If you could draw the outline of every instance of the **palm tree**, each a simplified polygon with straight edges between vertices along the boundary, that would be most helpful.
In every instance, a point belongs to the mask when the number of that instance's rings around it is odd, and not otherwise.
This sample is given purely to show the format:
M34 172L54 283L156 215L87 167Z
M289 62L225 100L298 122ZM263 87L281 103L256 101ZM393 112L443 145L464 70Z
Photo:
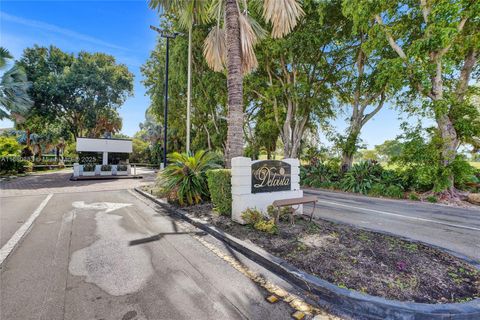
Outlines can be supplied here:
M0 83L0 120L7 118L18 121L24 118L31 107L33 103L30 98L27 92L30 86L25 73L23 69L17 66L13 66L12 68L4 72L1 78ZM13 59L13 58L7 49L0 47L0 70L4 69L8 60Z
M191 122L190 118L191 112L191 77L192 55L192 37L193 25L196 23L205 23L209 21L209 13L208 15L209 2L205 0L150 0L149 4L150 8L159 10L170 11L178 15L180 27L183 28L188 29L188 60L187 83L187 107L186 140L186 149L187 155L190 151L190 132Z
M244 115L243 106L243 76L256 68L258 64L254 50L255 45L266 33L261 27L248 13L248 0L213 0L212 11L216 16L217 24L211 31L204 42L204 54L208 65L215 71L222 71L227 68L228 111L228 128L225 155L227 167L231 167L231 159L238 156L242 156L244 147L243 130ZM263 17L267 23L271 23L272 27L271 37L280 38L291 32L304 13L297 0L265 0L261 3L263 10ZM255 3L259 5L260 1L249 1Z

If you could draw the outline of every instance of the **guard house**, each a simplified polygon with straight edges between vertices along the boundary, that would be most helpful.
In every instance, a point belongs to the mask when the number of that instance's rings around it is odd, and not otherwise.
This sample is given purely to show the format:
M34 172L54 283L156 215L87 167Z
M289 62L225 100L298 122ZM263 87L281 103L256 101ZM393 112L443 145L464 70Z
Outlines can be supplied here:
M130 166L128 162L129 154L132 153L132 141L128 139L104 138L82 138L78 137L76 143L76 150L79 156L79 163L74 164L74 176L109 175L130 175Z

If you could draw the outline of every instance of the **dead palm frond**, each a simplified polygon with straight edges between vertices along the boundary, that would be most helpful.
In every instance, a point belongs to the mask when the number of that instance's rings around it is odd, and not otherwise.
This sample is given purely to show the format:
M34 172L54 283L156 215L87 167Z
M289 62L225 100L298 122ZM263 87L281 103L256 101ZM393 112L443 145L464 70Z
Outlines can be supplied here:
M298 20L305 14L297 0L264 0L263 7L263 16L266 21L272 23L272 38L280 38L284 36L293 30L297 24Z
M240 34L240 38L242 58L242 69L244 74L246 74L257 68L258 62L254 51L254 47L258 41L258 39L253 29L251 24L248 19L244 14L240 14L239 17Z
M217 72L223 71L225 66L226 56L226 47L225 30L216 25L209 33L204 42L204 48L203 52L208 66L213 70Z
M299 0L263 0L263 16L266 21L272 23L272 38L279 38L284 36L293 30L304 13L298 1ZM258 22L251 18L248 14L247 1L236 0L239 12L240 41L242 58L242 68L244 75L255 69L258 65L257 59L254 50L255 46L267 33ZM226 56L226 48L225 29L221 27L225 13L224 0L214 0L209 11L212 16L216 18L217 24L211 31L205 40L204 47L204 54L208 65L215 71L223 71L225 66ZM257 2L253 1L252 4L259 6L261 2Z

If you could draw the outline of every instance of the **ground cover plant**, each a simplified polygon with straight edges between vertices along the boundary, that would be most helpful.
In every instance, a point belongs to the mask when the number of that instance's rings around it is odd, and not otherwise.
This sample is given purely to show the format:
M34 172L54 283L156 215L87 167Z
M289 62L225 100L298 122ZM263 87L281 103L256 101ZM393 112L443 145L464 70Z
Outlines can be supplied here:
M345 173L340 173L338 167L332 162L313 161L309 164L301 167L300 176L302 186L306 187L321 188L359 193L371 196L382 197L386 197L398 199L423 200L431 202L435 202L441 200L441 195L431 191L435 184L435 176L431 171L434 166L425 164L416 166L402 166L391 169L387 169L375 161L367 161L356 163ZM457 188L464 191L475 192L479 192L480 172L463 159L459 158L451 169L458 173L456 175Z
M298 268L344 288L355 290L372 295L404 301L412 301L422 303L437 303L464 302L480 297L480 274L478 270L459 259L441 251L422 244L403 240L395 237L321 220L310 222L300 218L296 218L296 224L292 226L287 219L281 219L274 232L262 231L262 226L254 228L255 221L269 222L255 211L250 211L245 214L245 218L249 219L246 226L235 223L230 218L213 213L210 203L183 208L191 214L203 218L213 225L238 238L250 241L271 253L286 260Z

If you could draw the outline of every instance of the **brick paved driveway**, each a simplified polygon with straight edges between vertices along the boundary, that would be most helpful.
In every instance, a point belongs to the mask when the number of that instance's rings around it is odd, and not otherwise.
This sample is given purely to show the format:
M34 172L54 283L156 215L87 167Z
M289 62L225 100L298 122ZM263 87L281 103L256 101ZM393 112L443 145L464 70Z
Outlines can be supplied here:
M156 175L153 170L138 168L137 174L142 175L144 179L129 179L95 180L73 181L69 180L72 174L72 169L68 169L57 172L51 173L35 174L23 177L19 177L8 181L0 181L0 197L32 195L56 193L63 193L112 190L130 189L139 186L153 182Z

